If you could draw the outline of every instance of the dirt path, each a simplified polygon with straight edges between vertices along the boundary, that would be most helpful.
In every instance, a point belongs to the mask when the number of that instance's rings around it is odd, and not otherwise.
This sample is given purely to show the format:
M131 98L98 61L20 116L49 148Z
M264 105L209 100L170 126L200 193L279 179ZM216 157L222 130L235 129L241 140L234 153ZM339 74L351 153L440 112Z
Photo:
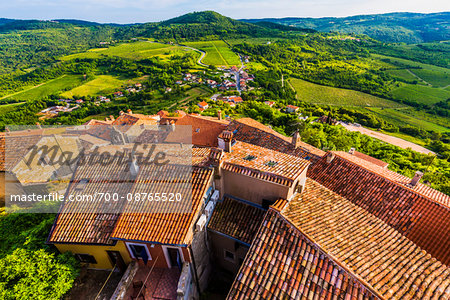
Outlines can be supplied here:
M417 78L421 81L429 86L433 86L432 85L420 77L414 73L409 69L406 69L410 74Z
M0 96L0 100L14 96L21 93L26 92L39 87L43 85L51 82L64 77L67 75L63 75L59 77L53 79L39 84L30 88L19 91L12 94L9 94L5 96L1 97Z
M348 125L344 123L340 123L340 125L344 126L347 130L352 131L358 131L361 133L380 140L400 147L404 149L410 148L417 152L428 154L435 154L434 152L414 143L392 136L379 132L368 129L363 127L359 127L351 125Z

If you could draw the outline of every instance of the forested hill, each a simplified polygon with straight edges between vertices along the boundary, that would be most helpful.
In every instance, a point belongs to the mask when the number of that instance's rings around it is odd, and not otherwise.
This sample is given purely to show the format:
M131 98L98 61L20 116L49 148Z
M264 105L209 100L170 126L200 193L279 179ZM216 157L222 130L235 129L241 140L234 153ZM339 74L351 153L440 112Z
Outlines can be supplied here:
M362 15L339 18L333 18L329 17L323 18L295 18L297 17L283 18L249 19L241 20L251 23L255 23L263 21L268 21L290 26L313 29L326 32L332 31L348 33L365 34L377 40L388 42L395 42L416 43L436 41L450 40L450 32L449 28L450 18L450 12L424 14L416 13L395 13L368 15Z
M57 57L75 52L85 51L90 48L99 47L102 42L107 45L140 37L147 38L152 38L163 41L175 41L180 42L198 40L229 38L264 37L273 37L280 36L291 30L286 26L268 26L266 21L262 26L234 20L211 11L206 11L188 14L162 22L152 23L120 25L116 24L102 24L91 22L75 20L57 20L49 21L0 19L0 74L8 73L33 67L37 67L54 62Z

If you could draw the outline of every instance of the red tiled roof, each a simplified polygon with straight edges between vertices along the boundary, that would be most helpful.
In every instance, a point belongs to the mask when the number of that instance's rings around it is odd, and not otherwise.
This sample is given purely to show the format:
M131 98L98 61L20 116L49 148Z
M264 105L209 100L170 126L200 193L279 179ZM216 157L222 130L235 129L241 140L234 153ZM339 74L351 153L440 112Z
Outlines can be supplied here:
M243 264L240 269L229 293L227 299L356 299L376 299L377 295L369 289L368 285L354 276L330 257L312 241L275 211L270 209L266 215L260 229L255 238Z
M219 135L222 131L226 129L226 124L229 122L218 120L214 120L209 118L205 118L200 116L191 115L187 115L177 121L175 126L182 125L187 125L192 126L192 142L194 145L203 146L216 147L218 143L217 139Z
M4 171L11 170L20 160L24 158L29 151L30 147L33 147L42 137L42 131L36 131L28 133L24 131L22 132L15 132L5 135L5 133L0 133L0 171Z
M167 166L160 171L165 175L156 179L148 176L155 176L154 165L142 167L131 193L143 193L148 191L174 193L180 192L184 199L191 191L189 186L192 186L191 202L187 201L182 201L173 203L163 202L151 202L147 201L132 203L136 206L132 209L140 209L142 212L126 212L122 214L119 219L112 235L113 239L131 240L149 242L155 242L164 244L183 245L190 243L192 237L193 223L203 203L203 197L207 189L212 176L212 169L193 167L191 181L180 182L179 178L172 180L169 175L173 172L178 172L176 166Z
M244 243L250 244L257 232L266 212L265 210L261 208L230 197L225 196L222 202L217 203L212 216L207 227L211 230L227 235Z
M75 243L112 244L113 242L110 238L119 216L117 213L102 213L105 212L113 212L107 206L110 204L103 201L92 202L88 201L66 201L61 211L58 215L56 219L48 239L49 243ZM116 193L121 197L126 197L132 186L132 182L126 184L121 181L128 179L129 174L126 170L126 164L109 164L105 166L84 164L77 167L71 184L66 195L93 195L98 192L112 194ZM83 190L77 190L77 185L83 179L88 179L89 181ZM119 206L116 211L120 211Z
M272 129L250 118L240 118L242 119L235 120L231 122L227 129L228 130L233 132L235 139L241 141L256 145L270 149L304 158L310 159L314 164L314 161L323 156L325 152L299 140L300 147L296 148L291 144L291 138L284 136Z
M326 156L309 168L308 176L338 194L371 213L392 227L445 264L450 264L450 225L449 196L443 194L419 183L415 188L406 187L406 183L410 182L409 178L373 164L347 153L341 152L334 152L335 158L328 164Z
M112 122L112 125L138 125L142 124L147 125L156 125L158 124L158 120L157 120L151 116L140 114L124 113L121 115L116 119Z
M224 152L224 162L222 166L224 170L234 172L284 185L291 186L301 173L309 166L310 162L302 158L268 149L254 145L237 141L232 147L232 152Z
M357 151L355 151L353 155L359 158L367 161L374 164L379 166L386 169L389 164L381 160L377 159L373 157Z
M441 297L443 299L450 297L450 268L441 263L393 228L373 215L318 183L308 178L301 194L297 194L281 212L284 217L315 241L324 251L337 259L342 263L353 273L362 278L387 299L432 299Z

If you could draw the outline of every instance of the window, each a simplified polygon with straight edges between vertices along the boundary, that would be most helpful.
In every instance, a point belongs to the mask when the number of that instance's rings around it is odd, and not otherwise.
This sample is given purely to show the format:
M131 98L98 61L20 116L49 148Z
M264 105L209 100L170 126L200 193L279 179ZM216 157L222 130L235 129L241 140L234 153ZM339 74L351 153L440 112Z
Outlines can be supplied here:
M149 252L147 248L144 244L136 244L128 243L126 244L133 258L138 259L143 259L144 261L151 260L151 257Z
M264 164L267 166L273 167L277 165L278 163L278 162L270 160L270 161L265 162Z
M75 254L76 259L83 263L91 263L95 264L97 263L95 257L91 255L87 254Z
M75 189L76 191L80 191L84 190L86 186L89 181L88 179L83 179L81 180L76 184Z
M233 252L226 250L224 250L224 256L225 260L227 260L234 263L235 261L235 254Z
M245 159L243 160L251 161L257 158L257 156L252 155L248 155L242 159Z

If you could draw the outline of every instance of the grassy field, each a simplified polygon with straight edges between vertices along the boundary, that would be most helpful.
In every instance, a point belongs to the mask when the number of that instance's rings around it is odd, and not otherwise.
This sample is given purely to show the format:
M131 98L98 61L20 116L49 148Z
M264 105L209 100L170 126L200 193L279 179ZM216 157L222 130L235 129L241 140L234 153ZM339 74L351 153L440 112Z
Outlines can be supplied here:
M307 102L319 104L324 104L344 106L377 107L398 107L403 106L398 103L377 97L357 91L331 87L319 85L295 78L291 78L290 82L296 91L299 100L303 100Z
M413 69L415 70L411 70L412 72L422 79L430 84L435 87L444 87L450 85L450 73L448 72L444 72L431 70L423 69Z
M410 82L416 80L418 80L418 78L405 69L390 69L392 70L387 70L386 72L393 77L401 81L404 80Z
M66 98L71 98L75 96L79 97L86 96L91 96L98 95L102 93L105 94L113 92L117 89L121 87L126 81L110 75L99 75L94 79L85 83L85 84L79 86L75 88L65 92L60 95Z
M394 65L398 65L407 68L419 68L427 70L429 70L442 73L447 73L448 75L449 69L441 67L428 64L426 64L405 59L388 56L376 54L371 54L372 57L376 59L388 59L390 63Z
M71 89L77 87L83 83L83 77L80 75L64 75L60 77L52 80L51 80L39 85L25 89L25 90L3 97L2 99L35 100L41 99L52 94L58 94L62 91Z
M442 125L446 124L444 118L440 118L438 119L434 116L423 114L421 114L410 107L405 109L401 108L397 109L393 108L380 108L372 107L367 109L377 114L381 117L397 125L411 125L416 126L425 130L433 130L439 132L449 132L450 128ZM441 125L437 124L441 122Z
M16 103L0 105L0 115L2 115L17 109L19 106L23 105L23 101L22 103Z
M235 65L240 66L240 61L238 55L231 51L231 50L226 43L220 40L212 41L192 42L184 43L188 46L202 50L206 52L206 55L202 62L209 65L221 66L225 66L227 67Z
M397 99L410 100L416 101L420 103L432 104L448 99L450 96L450 91L442 89L434 88L427 86L407 84L403 84L398 88L393 89L391 93L393 97Z
M132 59L140 60L156 56L166 57L176 53L182 53L190 50L179 46L145 41L140 42L128 43L121 44L117 46L113 46L108 48L100 48L92 49L88 51L81 53L74 54L62 57L61 60L69 60L77 58L97 58L103 56L115 56Z

